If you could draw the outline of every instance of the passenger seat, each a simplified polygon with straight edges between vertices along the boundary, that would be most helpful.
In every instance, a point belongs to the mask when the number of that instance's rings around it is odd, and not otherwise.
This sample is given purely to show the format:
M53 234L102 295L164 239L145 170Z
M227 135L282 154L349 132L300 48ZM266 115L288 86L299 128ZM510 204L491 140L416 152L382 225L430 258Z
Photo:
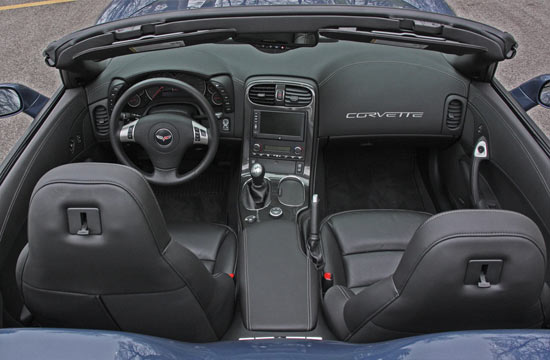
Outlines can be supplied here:
M321 239L326 262L325 271L333 274L334 284L324 295L324 310L330 326L339 339L354 342L371 342L435 332L477 329L539 328L545 323L543 309L548 307L549 290L545 283L546 255L545 242L537 226L527 217L514 212L499 210L463 210L446 212L430 217L427 213L393 210L362 210L336 214L326 219L321 226Z

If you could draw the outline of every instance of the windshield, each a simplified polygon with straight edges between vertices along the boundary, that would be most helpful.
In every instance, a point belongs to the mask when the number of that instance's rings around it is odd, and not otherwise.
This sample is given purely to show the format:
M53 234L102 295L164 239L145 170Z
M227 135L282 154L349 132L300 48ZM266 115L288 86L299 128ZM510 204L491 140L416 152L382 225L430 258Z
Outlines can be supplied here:
M100 24L114 21L126 18L146 15L156 13L207 8L235 7L250 6L267 6L286 5L307 6L311 5L362 6L371 6L397 8L418 10L455 16L449 5L443 0L155 0L114 0L99 17L97 23Z

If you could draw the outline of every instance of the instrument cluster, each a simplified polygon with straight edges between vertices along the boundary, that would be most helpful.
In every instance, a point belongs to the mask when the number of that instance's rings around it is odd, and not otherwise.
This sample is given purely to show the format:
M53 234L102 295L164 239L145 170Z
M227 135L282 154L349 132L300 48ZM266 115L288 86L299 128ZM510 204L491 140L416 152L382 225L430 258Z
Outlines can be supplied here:
M150 103L154 102L167 103L171 100L179 100L191 97L184 92L178 89L166 86L153 86L133 95L126 104L131 109L147 108ZM163 77L176 79L187 83L196 89L207 98L214 108L223 106L223 98L216 87L203 78L190 74L178 72L161 72L149 74L146 78L154 78Z

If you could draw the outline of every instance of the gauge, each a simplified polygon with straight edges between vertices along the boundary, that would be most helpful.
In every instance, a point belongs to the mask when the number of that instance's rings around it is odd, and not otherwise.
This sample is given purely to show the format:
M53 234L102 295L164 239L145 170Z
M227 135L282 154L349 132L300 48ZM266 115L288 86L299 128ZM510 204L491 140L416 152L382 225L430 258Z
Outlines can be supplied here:
M218 90L216 88L213 84L209 83L208 82L207 89L208 93L213 94Z
M211 95L211 101L214 105L219 106L223 104L223 99L221 95L218 93L216 92Z
M176 75L176 79L184 82L192 86L196 89L202 94L206 94L206 84L205 80L202 79L194 76L182 73L180 73Z
M140 106L142 101L140 96L139 94L135 94L128 100L127 105L133 108L136 108Z
M154 87L147 88L145 91L145 92L147 96L150 100L153 100L160 95L161 95L164 90L164 86L152 86Z

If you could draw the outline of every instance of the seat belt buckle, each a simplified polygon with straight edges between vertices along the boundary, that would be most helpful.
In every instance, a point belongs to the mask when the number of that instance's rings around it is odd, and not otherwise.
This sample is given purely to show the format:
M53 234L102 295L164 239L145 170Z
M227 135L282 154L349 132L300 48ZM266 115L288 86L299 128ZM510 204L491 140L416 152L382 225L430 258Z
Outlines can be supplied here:
M332 273L326 272L323 274L322 281L322 288L323 294L327 292L333 285L333 277Z

